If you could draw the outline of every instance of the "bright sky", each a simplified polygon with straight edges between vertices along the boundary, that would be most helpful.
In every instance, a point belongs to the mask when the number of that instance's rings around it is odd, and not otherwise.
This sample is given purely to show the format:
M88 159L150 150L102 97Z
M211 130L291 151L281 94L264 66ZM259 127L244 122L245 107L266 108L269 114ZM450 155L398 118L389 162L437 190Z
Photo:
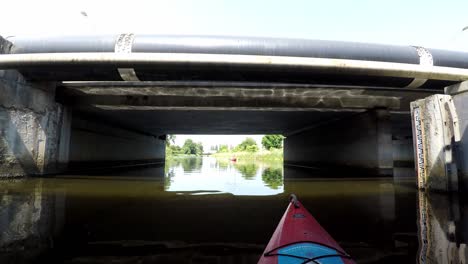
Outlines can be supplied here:
M408 45L418 45L427 47L468 50L468 32L462 32L463 27L468 26L468 0L446 0L442 1L426 0L345 0L341 1L333 0L322 1L304 0L256 0L203 0L193 1L173 0L161 1L153 0L111 1L79 0L75 1L55 0L16 0L14 1L2 1L0 17L0 36L19 35L52 35L91 34L140 33L157 34L185 34L261 36L339 40Z
M223 0L200 0L196 1L172 0L163 1L151 0L114 1L78 0L74 1L56 0L12 0L1 2L0 25L0 35L5 37L17 35L43 35L112 34L126 33L147 34L173 34L255 36L337 40L404 45L415 45L427 47L468 51L468 30L462 31L468 24L468 0L446 0L442 1L426 0L328 0L324 1L302 0ZM196 141L201 141L209 149L209 143L237 145L246 136L235 136L231 138L211 136L190 136ZM177 144L182 145L187 136L178 136Z

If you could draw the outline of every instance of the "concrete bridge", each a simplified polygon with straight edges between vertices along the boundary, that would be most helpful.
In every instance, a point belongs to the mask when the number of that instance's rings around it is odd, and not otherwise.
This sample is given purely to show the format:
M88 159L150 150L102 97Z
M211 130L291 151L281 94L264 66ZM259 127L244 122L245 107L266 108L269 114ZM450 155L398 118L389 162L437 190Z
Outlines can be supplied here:
M251 47L242 47L243 39L227 38L213 40L208 37L161 37L156 41L143 37L139 41L132 33L113 37L73 39L34 39L24 38L0 39L0 172L3 177L58 173L74 167L82 168L116 164L154 163L164 161L165 134L285 134L285 163L302 167L313 166L345 170L355 169L362 175L393 175L394 166L416 164L419 187L451 192L467 185L466 147L468 142L464 133L467 122L465 84L461 82L468 79L468 54L426 49L418 47L395 47L378 45L263 39L250 39ZM214 47L205 48L207 43L215 43ZM413 145L419 146L414 154Z

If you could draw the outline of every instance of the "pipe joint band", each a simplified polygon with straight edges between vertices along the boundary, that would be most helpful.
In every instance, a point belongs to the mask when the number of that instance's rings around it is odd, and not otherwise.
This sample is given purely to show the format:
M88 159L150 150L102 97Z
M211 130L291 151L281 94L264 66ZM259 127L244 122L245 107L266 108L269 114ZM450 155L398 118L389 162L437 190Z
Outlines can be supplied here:
M120 34L117 39L115 46L115 53L132 53L132 48L135 37L135 35L133 34ZM118 68L118 71L123 81L140 81L136 74L135 70L132 68Z
M416 50L419 57L420 65L426 67L432 67L433 65L433 58L431 53L426 48L418 46L413 46ZM417 88L422 86L427 80L428 79L425 79L415 78L411 83L406 86L406 88Z

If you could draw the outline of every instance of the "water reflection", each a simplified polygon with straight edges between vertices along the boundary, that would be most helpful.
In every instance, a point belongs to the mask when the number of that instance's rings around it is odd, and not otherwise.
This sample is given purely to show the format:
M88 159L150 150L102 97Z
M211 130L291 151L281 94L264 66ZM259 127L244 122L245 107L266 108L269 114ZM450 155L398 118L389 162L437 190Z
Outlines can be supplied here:
M190 162L196 169L185 171L181 160L166 166L166 179L160 178L160 168L148 168L136 171L118 172L116 176L68 176L46 179L29 179L18 181L3 181L0 185L0 263L147 263L256 263L285 209L289 193L296 193L303 203L329 233L360 263L467 263L468 219L468 202L465 196L419 193L406 182L396 183L392 178L357 179L333 178L297 179L284 179L281 167L257 163L256 168L247 164L205 158ZM188 180L187 193L193 194L194 190L202 190L201 195L180 195L183 178ZM260 195L270 191L273 195ZM251 171L256 171L250 180Z
M239 162L231 161L228 159L218 159L211 157L191 157L177 158L166 162L166 181L165 190L182 194L226 193L230 193L236 195L273 195L283 193L283 173L282 164L270 164L263 162L251 162L245 161Z
M181 166L184 172L192 173L193 172L200 172L203 163L203 159L204 158L195 156L196 157L176 157L172 159L170 159L166 161L166 165L168 168Z
M420 243L420 247L418 257L420 263L468 263L468 251L467 247L468 239L468 208L467 197L460 197L457 195L447 195L432 193L431 194L419 193L419 205L418 224Z
M283 183L283 174L281 169L279 168L266 168L262 173L262 179L267 185L273 189L278 189Z
M2 182L0 190L0 263L28 263L39 258L48 250L53 246L54 236L61 231L61 226L63 225L64 207L64 202L63 197L59 194L52 196L43 196L44 186L42 181L33 182L21 180L17 180L9 182ZM25 189L29 190L26 192L20 192Z
M258 166L254 163L241 164L239 163L234 163L234 167L239 171L246 180L252 180L256 175L258 170Z
M208 161L199 169L227 171L238 175L234 178L245 183L260 182L267 191L279 184L289 191L274 195L258 196L223 194L185 195L163 190L168 187L162 178L155 175L160 169L145 169L138 172L128 171L125 178L120 171L116 177L67 176L53 179L31 179L1 185L0 232L0 263L64 263L142 263L256 263L286 207L289 192L297 193L303 203L336 240L360 263L407 263L416 259L416 195L413 189L393 184L391 179L354 180L350 179L331 180L303 179L282 182L281 169L259 165L254 180L246 180L232 163L224 169L219 163ZM183 171L181 163L177 166L167 168ZM172 182L177 186L179 178ZM175 173L173 179L181 176ZM271 187L264 186L267 181Z

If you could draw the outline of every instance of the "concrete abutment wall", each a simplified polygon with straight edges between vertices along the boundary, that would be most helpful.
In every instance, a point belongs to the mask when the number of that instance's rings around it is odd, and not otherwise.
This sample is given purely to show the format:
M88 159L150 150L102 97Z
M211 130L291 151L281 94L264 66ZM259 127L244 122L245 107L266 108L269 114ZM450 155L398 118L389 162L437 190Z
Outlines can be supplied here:
M0 70L0 178L5 177L52 174L66 171L70 163L80 166L85 165L93 167L105 166L109 165L109 161L121 165L148 162L163 162L165 153L165 141L153 136L140 134L128 129L107 125L101 120L86 120L55 100L56 84L51 82L30 82L15 70ZM12 44L0 37L0 54L8 54Z
M386 109L376 109L354 115L354 116L339 120L335 120L293 135L287 136L284 143L285 148L284 159L286 165L292 165L310 167L323 167L338 171L344 171L350 168L359 175L392 175L393 165L392 129L391 125L390 114Z
M66 154L57 150L67 144L63 136L69 124L64 118L66 110L63 106L55 102L54 98L55 92L55 87L53 83L28 83L15 71L0 71L0 176L21 176L35 174L40 174L61 171L66 163Z
M66 163L66 153L58 150L68 144L64 137L70 124L65 118L67 108L55 102L55 83L29 82L15 70L0 70L0 177L21 176L35 174L41 174L62 171ZM0 37L0 54L9 53L12 44Z
M144 134L106 123L101 120L75 115L72 122L69 156L70 168L77 169L112 166L119 165L129 165L153 163L160 163L164 162L165 156L165 140L154 136Z

